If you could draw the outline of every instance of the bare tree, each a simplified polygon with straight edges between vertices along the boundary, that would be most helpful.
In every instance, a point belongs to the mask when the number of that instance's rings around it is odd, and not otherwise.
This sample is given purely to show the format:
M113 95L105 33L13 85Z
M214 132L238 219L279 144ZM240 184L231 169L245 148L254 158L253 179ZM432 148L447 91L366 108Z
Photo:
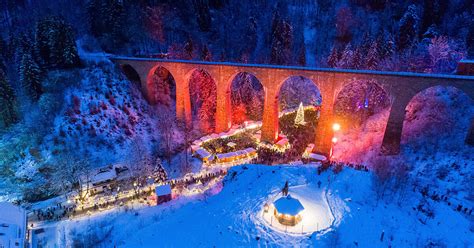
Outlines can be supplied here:
M78 155L73 154L70 150L65 150L59 158L58 164L61 166L56 175L60 182L65 182L58 186L63 188L64 191L71 189L72 191L76 193L80 201L84 201L85 197L89 194L90 190L90 181L92 174L90 168L90 164L87 158L81 157Z
M383 198L384 196L392 174L390 164L387 158L383 156L377 156L379 157L375 157L372 161L372 165L374 169L375 176L374 177L373 183L374 189L377 195L377 204L379 199Z
M131 178L134 184L141 185L145 184L146 180L149 176L152 176L154 168L153 164L153 160L146 148L142 139L137 136L131 143L127 162L127 166L130 170Z
M173 149L175 129L176 118L169 108L164 108L163 110L159 111L158 116L159 114L158 128L161 134L161 148L168 165L171 165L171 160Z
M185 123L181 123L180 126L183 136L184 156L184 160L181 164L181 172L184 174L191 172L191 166L189 162L189 148L192 141L191 133L192 129L190 126Z

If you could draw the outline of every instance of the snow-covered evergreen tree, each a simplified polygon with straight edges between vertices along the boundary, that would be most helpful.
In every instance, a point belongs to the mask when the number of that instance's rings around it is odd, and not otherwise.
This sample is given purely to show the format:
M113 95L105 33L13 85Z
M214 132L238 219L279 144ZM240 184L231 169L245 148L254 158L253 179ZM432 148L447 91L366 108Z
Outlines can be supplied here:
M330 54L327 59L327 65L332 68L336 68L337 65L339 60L339 52L336 46L333 46L331 50Z
M2 109L0 109L0 119L2 123L3 121L3 126L8 126L15 122L16 120L16 115L14 106L15 104L15 95L13 90L11 86L8 84L6 76L3 71L4 70L0 69L0 106L2 106Z
M79 64L79 58L77 48L76 46L74 33L71 26L65 22L61 17L46 17L37 23L35 31L35 53L42 66L48 68L68 68L76 66Z
M370 70L377 70L380 57L379 52L379 44L376 39L372 44L367 55L366 64L366 68Z
M353 52L351 44L350 43L346 45L346 46L342 53L341 58L337 63L337 66L338 68L351 69L353 68L354 52Z
M410 5L405 13L399 23L399 30L398 34L397 47L399 51L401 51L410 47L413 46L413 43L417 37L418 32L419 18L417 12L417 7L414 5Z
M209 5L209 1L193 1L196 17L200 30L204 32L208 32L210 30L212 21L211 19L211 15Z
M284 65L292 63L292 59L291 52L292 54L293 33L293 29L291 25L286 21L281 21L277 26L272 38L271 47L271 54L270 63L275 64Z
M20 82L25 91L30 98L34 101L38 100L42 93L41 80L41 72L40 68L33 58L30 53L24 53L22 57L20 66L19 71Z
M361 69L364 62L363 55L362 55L359 47L357 47L353 53L353 56L352 69Z
M194 56L194 47L192 39L189 35L188 38L184 46L184 51L185 59L190 60L192 60Z
M207 46L208 45L204 45L204 46L201 51L201 60L204 61L210 61L212 60L212 56Z
M469 25L469 29L468 34L466 38L466 42L467 46L468 54L467 53L468 58L473 59L474 59L474 21L470 21L472 22Z
M378 45L378 53L380 60L383 60L388 58L394 54L394 48L395 50L393 38L390 34L386 32L381 32L383 33L379 34L376 40Z

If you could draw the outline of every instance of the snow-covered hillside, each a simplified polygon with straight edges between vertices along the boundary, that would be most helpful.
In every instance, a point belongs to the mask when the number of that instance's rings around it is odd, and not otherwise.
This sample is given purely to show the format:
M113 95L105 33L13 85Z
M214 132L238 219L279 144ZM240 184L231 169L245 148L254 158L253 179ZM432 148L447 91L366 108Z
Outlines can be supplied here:
M33 106L29 112L27 120L1 136L0 151L4 159L0 161L1 174L5 178L0 185L0 197L11 198L19 197L32 189L37 189L29 193L38 193L40 198L57 192L59 186L46 182L57 173L60 173L66 152L75 158L87 158L87 163L92 167L99 167L114 163L123 163L132 153L133 143L142 144L145 152L151 154L159 146L160 134L157 130L158 115L155 107L148 104L141 95L137 86L123 77L118 69L107 59L98 57L93 61L89 60L87 65L84 69L51 72L43 82L46 93L41 96L38 106ZM42 186L38 191L38 185Z
M154 127L157 117L151 106L147 104L141 96L138 88L129 81L123 78L110 62L105 61L96 66L92 66L84 70L80 87L69 89L65 94L65 104L62 114L55 119L53 134L49 138L46 143L47 149L53 151L68 146L72 149L76 149L92 160L104 164L122 159L127 151L127 144L136 137L149 144L156 146L159 135Z

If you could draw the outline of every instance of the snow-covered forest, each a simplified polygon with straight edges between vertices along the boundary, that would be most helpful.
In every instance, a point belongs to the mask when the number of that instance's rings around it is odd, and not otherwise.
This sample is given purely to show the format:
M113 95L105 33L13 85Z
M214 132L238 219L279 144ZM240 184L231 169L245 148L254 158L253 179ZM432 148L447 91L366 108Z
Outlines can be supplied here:
M189 152L192 141L216 132L217 84L206 70L194 70L190 76L189 87L193 123L190 127L175 117L177 85L168 69L160 67L151 76L150 99L145 99L139 83L129 68L116 66L106 56L111 54L138 57L367 70L415 72L434 74L454 74L460 59L474 59L474 1L468 0L341 0L279 0L257 1L217 0L196 1L192 0L1 0L0 6L0 201L11 201L29 206L45 200L57 199L73 191L81 191L82 180L96 169L118 164L128 166L136 182L147 182L146 174L160 172L160 179L178 179L204 169ZM368 168L370 173L332 169L327 172L334 182L333 186L324 174L315 176L311 166L297 168L280 165L274 167L245 165L230 169L225 179L198 196L187 196L175 203L151 209L113 210L111 219L103 216L61 223L54 227L55 234L44 240L63 247L88 247L86 240L94 240L99 247L107 247L118 242L118 247L152 246L144 240L155 237L154 228L170 236L170 240L157 244L187 246L176 233L198 208L207 211L198 218L229 218L221 223L207 221L210 233L198 232L189 239L199 246L206 246L205 240L217 237L211 244L237 246L353 246L370 247L376 240L381 246L408 247L471 247L474 228L474 167L474 148L464 143L474 119L474 100L457 88L438 86L422 91L411 100L406 109L400 155L382 156L380 150L393 98L374 80L354 80L335 95L334 115L347 124L337 135L333 150L333 161L362 164ZM287 178L295 185L315 185L322 180L324 189L333 195L326 199L336 205L335 224L323 233L309 235L307 239L276 233L263 224L257 204L284 184L286 180L270 178L272 173ZM231 125L247 125L247 121L263 121L265 89L254 75L240 72L233 80L230 89ZM277 99L279 112L296 110L300 104L318 109L325 102L314 82L305 77L295 76L284 81ZM295 142L289 153L271 161L293 158L308 144ZM370 232L369 218L374 221L375 234L352 233L360 222L365 232ZM293 143L294 136L314 141L312 129L310 135L287 133ZM132 219L132 228L120 229L114 222L125 223ZM127 233L137 228L144 231L127 240ZM450 219L459 226L446 226L443 220ZM185 230L196 231L196 219ZM353 191L354 183L360 183L360 192ZM414 235L409 226L420 232L420 236ZM245 135L240 140L253 141ZM239 192L248 187L250 193Z

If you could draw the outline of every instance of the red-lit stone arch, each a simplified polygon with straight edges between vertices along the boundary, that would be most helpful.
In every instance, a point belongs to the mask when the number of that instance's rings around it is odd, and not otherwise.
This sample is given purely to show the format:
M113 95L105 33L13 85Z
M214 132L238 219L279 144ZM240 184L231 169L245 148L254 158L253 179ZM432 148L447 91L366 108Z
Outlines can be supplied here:
M266 105L272 106L272 109L264 110L267 111L271 111L274 113L273 115L278 117L280 112L279 105L280 97L282 88L289 83L289 81L296 78L300 78L305 81L307 82L311 82L320 98L323 99L324 98L319 86L314 80L313 78L305 76L299 75L290 75L281 79L277 86L275 90L276 93L274 98L270 98L266 97L266 101L271 101L271 103ZM276 127L275 138L278 136L279 130L278 118L273 121L277 122L274 124ZM320 102L322 105L322 99L321 102Z
M286 100L283 95L284 91L288 91L293 89L298 92L292 95L298 95L299 101L292 102L286 104L291 106L287 108L298 108L299 102L303 102L305 106L309 105L318 106L322 106L322 94L320 89L316 83L311 79L309 77L296 75L297 76L290 76L283 81L279 86L278 93L278 100L279 112L283 111L282 107L282 101ZM313 87L314 92L309 92L308 89L311 90ZM314 98L314 101L310 101L310 98ZM311 93L314 93L314 96L311 96ZM295 83L297 85L291 85Z
M184 106L186 114L186 118L190 120L193 126L198 125L200 130L205 133L210 133L214 132L216 127L217 89L217 82L210 72L201 68L194 68L186 74L186 90L189 94L184 100Z
M246 120L261 121L263 117L265 93L264 87L258 78L253 74L249 72L244 71L233 74L226 86L227 87L226 94L227 101L229 105L228 126L235 124L240 124ZM246 109L239 109L234 103L239 99L235 99L237 90L242 90L242 87L249 87L249 85L253 89L246 89L250 92L245 92L247 95L242 97L254 97L253 101L258 106L252 106L252 110L248 104L242 103L242 107ZM238 115L243 118L237 118L236 114ZM250 80L245 84L244 80ZM253 111L253 113L249 113L249 111ZM240 112L245 111L245 114ZM240 116L243 114L244 116Z
M351 128L355 123L354 116L346 116L347 113L356 112L370 116L378 113L382 111L389 110L392 103L393 98L390 93L390 90L386 89L383 84L380 84L376 79L360 78L354 78L346 79L339 87L335 89L335 96L333 105L334 121L339 123L346 129ZM359 120L364 122L364 119Z
M400 147L406 114L407 107L413 99L416 96L427 89L438 86L447 87L454 87L460 90L470 97L471 100L474 99L474 87L462 81L448 83L446 82L436 83L443 79L437 79L430 82L426 82L416 85L414 79L411 85L419 87L405 88L404 94L398 95L397 99L392 105L386 129L385 130L382 147L382 152L386 154L398 154L400 151ZM470 145L474 145L474 119L472 116L469 131L465 142ZM467 104L473 105L472 100L471 103L464 103Z
M288 153L290 157L296 154L300 156L309 143L313 143L317 137L317 131L321 107L324 103L322 93L318 85L312 78L301 75L294 75L286 77L281 84L279 84L276 107L277 106L279 114L278 125L278 131L284 133L292 143L292 152ZM306 107L311 106L315 107L309 113L305 109L305 118L306 124L303 126L294 126L294 117L296 117L295 113L299 107L301 102Z
M445 136L450 139L449 145L454 146L463 144L455 144L458 138L473 146L474 126L474 98L460 88L452 86L447 86L437 85L429 87L417 92L405 106L405 112L401 134L401 145L423 142L430 142L425 139L435 136L438 141L440 136ZM465 113L462 116L456 115L456 111L451 110L456 109ZM429 134L434 131L437 133Z
M176 99L176 91L177 85L174 77L168 69L162 66L154 66L149 72L147 77L146 86L147 98L150 103L154 105L157 104L168 106L175 105Z

